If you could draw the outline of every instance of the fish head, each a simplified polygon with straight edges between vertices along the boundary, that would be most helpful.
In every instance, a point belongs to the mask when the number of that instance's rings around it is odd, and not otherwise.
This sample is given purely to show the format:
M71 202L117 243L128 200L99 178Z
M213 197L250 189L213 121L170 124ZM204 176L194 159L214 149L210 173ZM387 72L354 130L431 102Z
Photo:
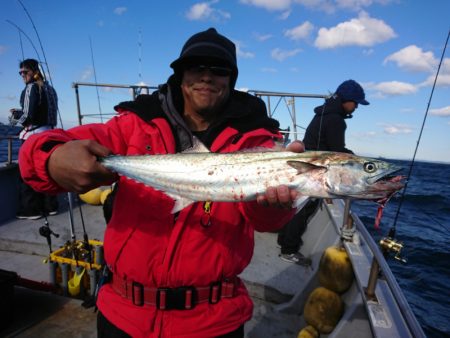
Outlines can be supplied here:
M399 175L395 176L393 174L401 170L401 167L391 163L382 160L357 156L351 154L335 153L333 158L329 160L328 165L326 184L331 195L361 199L381 201L388 198L404 187L403 181L404 177Z

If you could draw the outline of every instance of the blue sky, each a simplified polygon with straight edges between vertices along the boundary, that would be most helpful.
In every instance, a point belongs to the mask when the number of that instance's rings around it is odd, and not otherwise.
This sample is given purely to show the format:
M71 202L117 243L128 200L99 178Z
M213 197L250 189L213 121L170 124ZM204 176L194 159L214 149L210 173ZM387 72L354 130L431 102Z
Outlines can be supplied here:
M194 33L213 27L234 41L238 48L239 76L236 87L242 89L317 94L331 94L343 80L354 79L364 86L370 106L361 106L347 124L347 146L357 154L405 159L412 158L430 96L433 82L450 26L450 1L390 0L215 0L203 2L191 1L118 1L114 0L40 1L22 0L33 20L39 34L54 86L59 96L59 104L64 129L76 125L76 101L72 82L95 82L94 71L98 83L129 84L143 83L152 86L165 82L171 73L170 62L177 58L184 42ZM10 108L19 106L19 99L23 84L18 74L18 63L23 56L44 59L40 45L29 19L17 0L2 0L0 6L0 122L6 123ZM417 154L417 159L450 162L450 45L444 59ZM99 100L94 88L81 88L81 109L85 114L112 113L114 104L131 98L126 90L98 90ZM321 99L296 100L297 125L300 139L313 114L313 108L322 103ZM289 114L282 101L274 115L284 129L291 124ZM19 34L18 26L27 36ZM38 57L28 37L37 49Z

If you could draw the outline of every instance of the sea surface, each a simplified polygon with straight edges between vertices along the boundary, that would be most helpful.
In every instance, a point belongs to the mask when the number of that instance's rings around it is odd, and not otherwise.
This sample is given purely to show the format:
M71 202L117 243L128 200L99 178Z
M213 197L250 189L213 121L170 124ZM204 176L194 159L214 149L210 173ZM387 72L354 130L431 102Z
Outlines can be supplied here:
M374 229L374 223L377 207L376 203L364 201L357 201L352 203L352 210L357 213L377 242L383 237L388 235L390 229L394 227L394 220L398 210L400 200L404 198L395 225L395 238L403 243L404 248L400 255L408 260L406 264L396 261L391 254L388 263L404 294L423 329L428 338L450 337L450 164L433 163L416 161L413 166L411 175L403 198L401 193L391 199L385 207L379 230ZM0 164L7 160L6 142L0 138ZM397 164L405 169L400 173L407 176L410 166L410 161L386 160ZM6 134L16 135L19 130L0 125L0 137ZM20 145L19 141L14 141L13 145L14 153L13 159L17 159L17 151Z
M378 206L372 202L364 201L353 202L352 207L377 242L383 237L387 236L391 228L395 228L395 238L403 243L404 247L400 255L408 260L406 264L399 262L391 255L388 263L410 306L428 338L450 337L450 164L423 162L417 162L413 163L411 175L403 197L401 192L389 201L385 208L379 230L374 229L374 221ZM401 175L408 175L411 161L386 160L404 167ZM395 226L394 222L400 203L403 198Z

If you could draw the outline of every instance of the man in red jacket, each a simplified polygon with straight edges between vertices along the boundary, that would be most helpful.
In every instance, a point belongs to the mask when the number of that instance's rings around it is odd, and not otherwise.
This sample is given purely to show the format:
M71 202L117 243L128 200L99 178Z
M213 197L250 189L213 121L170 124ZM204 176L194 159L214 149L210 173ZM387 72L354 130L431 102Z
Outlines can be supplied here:
M80 126L66 131L55 129L31 138L25 143L20 155L21 173L25 180L36 189L49 192L72 191L81 193L103 184L118 180L111 218L108 223L104 238L105 259L112 276L110 281L100 289L97 302L98 310L98 337L244 337L244 323L251 318L253 306L247 290L238 276L250 262L254 246L254 231L276 231L294 215L291 206L297 194L285 186L271 187L255 201L235 203L214 202L210 203L197 202L172 215L173 200L163 193L123 177L119 178L100 164L96 158L112 154L131 155L174 153L190 148L194 134L213 152L232 152L254 147L274 147L274 139L281 138L278 122L268 117L263 101L251 95L234 90L238 73L235 44L212 28L190 37L183 47L179 58L171 64L174 72L167 82L151 95L141 95L134 101L121 103L115 107L119 114L106 123ZM289 150L300 152L304 148L300 142L289 145Z

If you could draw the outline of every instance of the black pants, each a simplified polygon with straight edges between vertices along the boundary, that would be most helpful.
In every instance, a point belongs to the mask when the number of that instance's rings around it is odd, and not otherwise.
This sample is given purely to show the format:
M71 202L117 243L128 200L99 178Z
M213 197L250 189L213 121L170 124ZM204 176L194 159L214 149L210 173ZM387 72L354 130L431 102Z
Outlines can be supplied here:
M300 248L303 243L302 238L301 238L307 227L307 223L309 219L314 213L320 203L320 199L316 199L312 200L309 200L301 210L287 223L283 227L278 234L277 242L281 247L281 254L293 254L299 251Z
M127 338L131 337L126 333L115 326L103 316L99 310L97 318L97 338ZM244 326L242 325L236 330L224 335L217 337L218 338L244 338Z
M42 193L37 192L28 185L20 178L19 202L19 206L18 213L21 214L35 215L40 214L47 214L52 211L58 211L58 201L56 195L49 195Z

